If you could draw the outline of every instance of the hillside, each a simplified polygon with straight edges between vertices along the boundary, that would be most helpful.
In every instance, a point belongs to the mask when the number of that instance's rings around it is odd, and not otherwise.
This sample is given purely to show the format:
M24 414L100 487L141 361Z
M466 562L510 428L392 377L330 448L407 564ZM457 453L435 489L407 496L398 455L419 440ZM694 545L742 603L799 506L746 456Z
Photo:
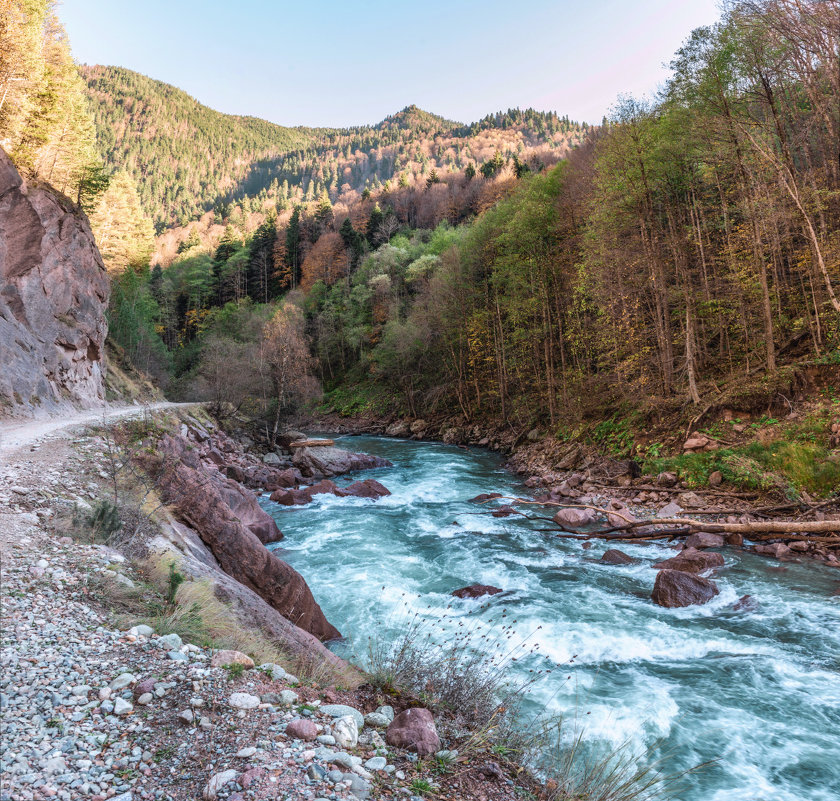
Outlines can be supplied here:
M367 186L375 190L396 178L402 185L424 182L429 171L457 172L492 159L496 152L551 163L570 146L579 142L586 128L552 113L512 110L491 115L467 126L410 106L372 126L343 129L288 128L254 118L226 115L208 108L175 87L119 67L84 66L79 69L85 81L95 123L99 151L109 167L125 169L138 184L142 204L159 231L175 225L182 226L215 208L220 218L230 215L230 204L240 205L243 213L287 208L295 203L312 201L327 193L332 202L353 203Z

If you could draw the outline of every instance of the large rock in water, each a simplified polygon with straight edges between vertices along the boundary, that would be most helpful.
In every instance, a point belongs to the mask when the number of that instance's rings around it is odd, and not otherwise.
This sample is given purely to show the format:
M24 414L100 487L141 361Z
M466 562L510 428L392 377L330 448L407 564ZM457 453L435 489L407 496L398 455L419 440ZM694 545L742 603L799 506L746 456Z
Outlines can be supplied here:
M652 600L657 604L664 607L673 608L706 603L719 593L716 584L708 579L680 571L667 569L663 569L658 573L652 594Z
M715 552L699 551L693 548L687 548L674 557L653 565L654 569L666 569L695 574L700 573L712 568L723 566L725 562L722 555Z
M0 412L4 405L15 412L30 414L38 408L55 411L71 402L90 407L103 401L103 347L107 332L105 313L109 296L109 280L86 217L69 199L44 185L26 185L6 153L0 147L0 367Z
M292 623L322 640L336 639L342 635L327 620L302 576L290 566L266 549L253 529L240 520L228 502L233 492L227 479L217 472L204 469L198 454L185 437L167 434L161 439L153 467L162 496L184 523L194 529L227 574L255 592Z
M295 451L293 458L293 463L301 472L305 476L318 479L332 477L353 471L392 466L391 462L380 457L362 453L356 453L332 446L325 447L301 448Z

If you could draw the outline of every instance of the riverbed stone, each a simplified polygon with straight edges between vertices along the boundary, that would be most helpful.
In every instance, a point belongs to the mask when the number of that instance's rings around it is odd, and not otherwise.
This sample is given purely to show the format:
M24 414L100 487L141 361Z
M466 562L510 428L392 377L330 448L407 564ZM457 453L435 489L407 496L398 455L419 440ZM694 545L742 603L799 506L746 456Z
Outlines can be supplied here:
M719 593L716 584L710 580L697 575L676 570L664 569L658 573L651 598L657 605L669 608L674 608L707 603Z
M359 730L364 727L364 717L361 712L347 705L339 704L328 704L320 707L321 713L334 718L340 718L348 715L353 717Z

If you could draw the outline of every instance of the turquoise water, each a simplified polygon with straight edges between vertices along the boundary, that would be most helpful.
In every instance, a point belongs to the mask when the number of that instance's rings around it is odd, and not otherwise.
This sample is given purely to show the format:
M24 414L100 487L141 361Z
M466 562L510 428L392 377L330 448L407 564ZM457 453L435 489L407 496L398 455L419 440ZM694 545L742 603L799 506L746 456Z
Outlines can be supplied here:
M620 546L642 562L629 566L605 566L597 561L606 546L596 541L588 552L577 543L534 530L540 526L514 518L494 519L465 501L481 492L527 495L522 483L503 469L496 454L435 444L367 437L347 437L344 446L388 457L396 466L353 476L378 478L393 494L379 501L319 495L311 506L289 509L262 499L286 536L277 551L304 576L329 620L345 634L344 652L365 654L369 637L396 636L413 610L438 620L443 631L454 630L464 615L497 615L503 607L520 637L539 647L538 654L518 663L513 669L556 668L532 689L533 705L582 720L584 738L593 744L618 746L626 742L638 754L662 759L665 771L680 771L711 760L677 796L682 801L838 801L840 797L840 596L831 597L840 584L840 570L773 561L726 549L726 566L715 576L721 593L706 606L669 610L654 605L649 598L656 574L650 565L674 553L667 545ZM507 592L488 600L456 600L448 593L472 583L494 584ZM732 605L746 593L755 600L755 609L734 612Z

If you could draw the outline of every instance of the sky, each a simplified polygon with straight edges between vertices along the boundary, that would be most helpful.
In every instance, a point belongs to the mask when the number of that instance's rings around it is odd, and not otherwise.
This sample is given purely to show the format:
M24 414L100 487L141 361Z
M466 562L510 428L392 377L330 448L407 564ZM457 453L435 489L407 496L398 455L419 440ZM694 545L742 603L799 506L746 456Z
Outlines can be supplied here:
M123 66L179 87L209 107L226 113L254 115L279 124L339 127L374 123L410 104L454 120L471 123L492 112L513 107L553 110L576 121L600 122L619 94L652 95L666 78L669 59L694 28L715 23L719 16L718 0L426 0L422 3L376 0L303 0L293 3L264 0L63 0L57 12L67 28L74 56L79 63Z

